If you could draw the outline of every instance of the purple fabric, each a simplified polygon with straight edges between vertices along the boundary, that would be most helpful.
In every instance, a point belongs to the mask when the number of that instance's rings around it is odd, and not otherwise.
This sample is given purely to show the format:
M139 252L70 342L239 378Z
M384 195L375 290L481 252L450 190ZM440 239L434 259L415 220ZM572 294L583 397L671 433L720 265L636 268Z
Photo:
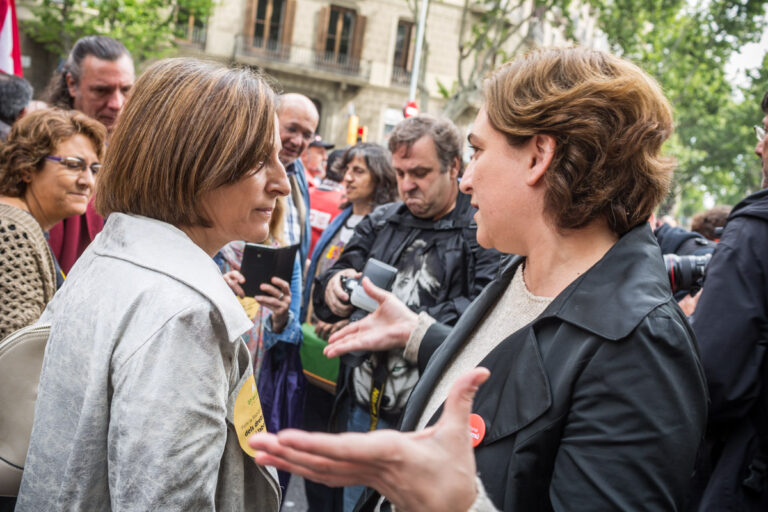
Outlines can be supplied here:
M275 433L282 429L289 428L301 428L303 404L306 380L303 374L299 352L300 344L279 343L265 353L257 385L263 413L268 432ZM279 470L278 475L284 491L287 487L290 474Z

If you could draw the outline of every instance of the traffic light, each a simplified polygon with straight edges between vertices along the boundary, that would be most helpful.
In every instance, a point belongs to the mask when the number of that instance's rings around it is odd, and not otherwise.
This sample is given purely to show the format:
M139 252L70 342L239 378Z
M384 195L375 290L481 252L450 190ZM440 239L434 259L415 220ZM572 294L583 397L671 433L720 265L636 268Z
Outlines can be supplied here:
M359 126L357 130L357 133L356 142L366 142L367 140L367 126Z
M348 145L353 145L357 142L359 119L357 115L350 115L348 119L348 124L347 139L346 141Z

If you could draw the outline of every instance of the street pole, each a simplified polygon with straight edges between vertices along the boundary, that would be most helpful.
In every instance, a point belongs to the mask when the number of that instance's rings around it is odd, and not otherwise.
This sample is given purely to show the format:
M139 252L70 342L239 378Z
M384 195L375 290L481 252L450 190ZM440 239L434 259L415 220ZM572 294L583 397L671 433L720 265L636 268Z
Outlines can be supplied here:
M415 101L418 79L420 71L421 56L424 36L427 12L429 0L421 0L420 10L417 29L416 44L410 82L409 93L409 101Z

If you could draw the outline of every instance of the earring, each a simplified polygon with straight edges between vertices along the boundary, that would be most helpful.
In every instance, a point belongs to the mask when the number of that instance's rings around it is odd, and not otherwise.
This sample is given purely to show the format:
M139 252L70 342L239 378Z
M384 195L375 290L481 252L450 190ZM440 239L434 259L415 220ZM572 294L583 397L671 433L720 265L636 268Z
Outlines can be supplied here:
M23 181L28 183L32 181L31 175L27 174L24 174L22 178Z

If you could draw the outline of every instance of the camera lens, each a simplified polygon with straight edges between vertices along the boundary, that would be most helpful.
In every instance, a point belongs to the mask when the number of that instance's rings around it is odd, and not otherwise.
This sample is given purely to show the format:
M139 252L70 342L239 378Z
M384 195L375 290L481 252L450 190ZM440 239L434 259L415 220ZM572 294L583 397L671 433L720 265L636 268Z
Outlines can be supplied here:
M696 289L700 286L705 274L706 266L711 257L711 254L682 256L671 254L667 254L663 256L672 291Z

